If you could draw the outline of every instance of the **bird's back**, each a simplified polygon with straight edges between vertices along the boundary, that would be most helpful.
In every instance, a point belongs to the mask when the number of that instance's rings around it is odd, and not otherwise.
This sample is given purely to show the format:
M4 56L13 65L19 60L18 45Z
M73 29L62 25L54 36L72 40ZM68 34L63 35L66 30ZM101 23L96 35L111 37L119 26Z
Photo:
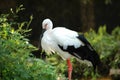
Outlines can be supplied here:
M58 28L54 28L52 32L52 35L54 36L52 36L57 44L61 46L63 46L64 49L68 48L66 47L69 46L74 46L76 48L82 45L85 45L76 37L79 36L77 32L72 30L66 29L68 28L60 27L56 27Z

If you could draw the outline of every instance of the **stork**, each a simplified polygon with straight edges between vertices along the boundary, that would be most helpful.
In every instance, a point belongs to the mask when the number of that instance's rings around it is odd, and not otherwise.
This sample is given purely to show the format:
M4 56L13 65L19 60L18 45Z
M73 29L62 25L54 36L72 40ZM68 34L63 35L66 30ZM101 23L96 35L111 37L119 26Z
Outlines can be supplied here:
M94 70L95 70L97 66L101 63L99 56L91 45L88 41L84 36L80 34L75 31L68 29L64 27L57 27L53 29L53 24L51 20L47 18L48 19L44 19L42 23L42 29L44 30L42 35L41 38L41 44L42 48L45 52L49 54L57 52L64 60L67 60L68 70L68 79L71 80L72 70L72 65L70 61L70 58L73 56L78 59L83 60L87 60L91 62L93 66Z

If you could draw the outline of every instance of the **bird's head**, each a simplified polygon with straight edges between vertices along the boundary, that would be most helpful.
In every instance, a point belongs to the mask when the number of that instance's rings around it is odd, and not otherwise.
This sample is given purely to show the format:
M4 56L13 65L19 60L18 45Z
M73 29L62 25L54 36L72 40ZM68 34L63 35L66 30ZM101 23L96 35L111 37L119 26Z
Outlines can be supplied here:
M53 25L52 21L49 19L44 19L42 23L42 28L46 30L52 29Z

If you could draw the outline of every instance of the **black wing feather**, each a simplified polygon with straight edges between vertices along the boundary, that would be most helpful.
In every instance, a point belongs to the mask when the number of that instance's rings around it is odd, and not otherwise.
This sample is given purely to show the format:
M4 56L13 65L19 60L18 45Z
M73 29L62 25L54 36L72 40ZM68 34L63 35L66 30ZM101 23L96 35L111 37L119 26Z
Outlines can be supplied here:
M91 61L95 70L97 64L98 66L101 62L99 56L90 44L84 36L85 35L79 35L77 38L82 41L85 45L83 46L78 47L80 48L76 48L73 46L68 46L67 49L63 49L63 47L59 45L59 46L63 51L67 51L68 52L72 55L80 59L84 60L85 59Z

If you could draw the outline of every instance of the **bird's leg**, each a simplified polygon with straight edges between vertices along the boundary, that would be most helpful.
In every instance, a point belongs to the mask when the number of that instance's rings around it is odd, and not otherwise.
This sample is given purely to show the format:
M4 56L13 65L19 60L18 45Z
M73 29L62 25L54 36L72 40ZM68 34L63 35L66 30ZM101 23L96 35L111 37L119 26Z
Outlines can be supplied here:
M70 61L70 59L67 59L68 71L68 79L71 80L72 70L72 65Z

